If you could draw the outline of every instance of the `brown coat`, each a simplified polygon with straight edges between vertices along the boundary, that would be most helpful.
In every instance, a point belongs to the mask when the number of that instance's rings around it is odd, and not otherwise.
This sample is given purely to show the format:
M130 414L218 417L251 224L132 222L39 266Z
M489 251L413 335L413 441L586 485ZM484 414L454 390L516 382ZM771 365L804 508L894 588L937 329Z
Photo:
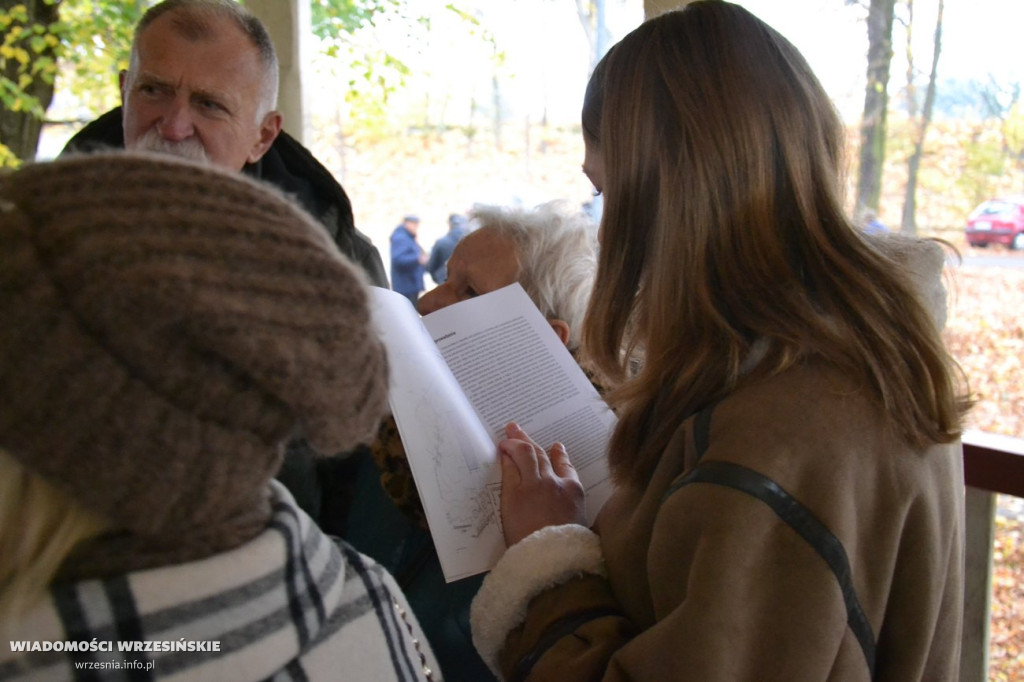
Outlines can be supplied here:
M595 526L608 578L598 577L598 567L575 566L576 577L562 576L524 593L530 607L512 617L500 638L496 664L508 679L517 664L534 650L545 650L532 667L530 680L870 680L865 655L849 624L839 580L812 546L758 497L715 483L691 483L663 498L671 485L696 466L693 417L681 424L647 487L621 487L605 506ZM885 415L861 392L824 367L809 365L739 390L714 408L703 463L730 462L767 476L808 510L838 538L848 556L853 586L877 645L876 680L955 680L958 669L962 607L963 533L963 481L960 443L914 452L887 432ZM486 659L489 622L500 612L503 592L517 590L516 581L532 582L545 568L536 561L517 567L518 544L491 574L474 605L474 630ZM557 539L531 549L536 556L556 556L567 544ZM567 634L548 649L538 644L551 623ZM622 615L589 618L603 609L618 609ZM565 616L582 612L579 625ZM520 544L537 543L536 534Z

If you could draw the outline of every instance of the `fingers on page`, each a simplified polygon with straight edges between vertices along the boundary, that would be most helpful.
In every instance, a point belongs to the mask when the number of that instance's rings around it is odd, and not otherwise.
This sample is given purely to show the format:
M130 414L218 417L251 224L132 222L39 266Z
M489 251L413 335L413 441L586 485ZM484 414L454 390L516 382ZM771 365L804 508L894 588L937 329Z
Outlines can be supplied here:
M535 449L531 443L518 439L508 438L499 444L500 451L513 461L519 472L521 478L538 477L540 464Z
M552 468L555 474L561 478L566 478L568 477L577 478L579 477L563 443L556 443L551 448L550 455Z

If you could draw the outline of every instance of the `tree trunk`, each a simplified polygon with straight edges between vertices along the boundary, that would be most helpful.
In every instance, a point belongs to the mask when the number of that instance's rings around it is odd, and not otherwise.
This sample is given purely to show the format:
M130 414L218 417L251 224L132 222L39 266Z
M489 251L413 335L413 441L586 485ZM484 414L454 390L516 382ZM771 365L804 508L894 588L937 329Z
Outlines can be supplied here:
M914 0L905 0L907 11L907 19L905 30L906 80L907 84L906 91L907 115L911 120L917 117L918 113L917 108L918 104L917 97L914 50L913 45L914 23Z
M894 17L895 0L871 0L868 17L868 37L869 41L866 94L861 126L860 153L856 199L858 211L866 209L878 210L885 153L886 121L888 98L887 89L893 52L892 43L892 32Z
M466 138L466 158L473 158L473 142L476 131L474 125L474 117L477 107L475 98L471 96L469 110L468 123L465 130Z
M916 234L916 196L917 176L923 152L923 148L927 129L931 121L936 92L937 70L941 49L942 28L944 4L944 0L938 0L936 26L934 36L933 51L930 74L913 153L908 161L908 179L901 223L901 231L911 234Z
M609 33L606 23L606 5L605 0L576 0L577 14L591 50L590 70L592 70L609 49Z
M492 83L493 117L492 121L494 141L494 146L497 151L503 151L502 138L502 131L503 119L501 89L496 69L492 76Z
M16 157L24 162L34 160L40 136L42 123L41 114L23 109L14 112L5 106L0 111L0 143L7 146ZM57 22L59 1L49 4L43 0L0 0L0 11L8 11L16 5L25 5L28 12L28 27L37 24L48 25ZM36 99L43 112L49 107L54 91L54 83L35 76L23 89L24 93ZM0 76L17 85L23 74L30 72L32 61L25 67L14 58L4 59L3 71ZM27 38L11 45L26 50L33 61L42 55L55 60L55 52L53 46L47 46L41 53L33 50Z

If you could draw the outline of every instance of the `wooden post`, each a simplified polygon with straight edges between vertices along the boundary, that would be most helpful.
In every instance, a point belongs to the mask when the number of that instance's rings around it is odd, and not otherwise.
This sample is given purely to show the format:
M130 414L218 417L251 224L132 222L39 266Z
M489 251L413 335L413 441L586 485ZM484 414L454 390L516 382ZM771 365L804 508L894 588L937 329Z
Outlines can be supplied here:
M308 112L302 74L303 66L309 64L310 60L306 58L309 40L312 33L309 0L247 0L245 6L264 23L275 46L280 66L278 109L283 115L284 129L301 143L306 144L308 121Z
M988 680L989 658L990 613L992 596L992 563L996 493L968 486L966 490L964 619L963 624L960 682L984 682Z
M649 19L671 10L680 8L688 4L689 0L644 0L644 19Z

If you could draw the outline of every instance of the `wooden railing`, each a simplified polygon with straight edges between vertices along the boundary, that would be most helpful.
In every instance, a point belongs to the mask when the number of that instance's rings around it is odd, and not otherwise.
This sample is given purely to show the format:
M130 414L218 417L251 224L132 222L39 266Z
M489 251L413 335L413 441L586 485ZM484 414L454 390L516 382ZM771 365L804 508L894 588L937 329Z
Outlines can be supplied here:
M989 639L992 590L992 564L996 494L1024 497L1024 439L968 431L963 436L964 470L966 489L966 549L964 623L960 681L965 682L986 682L989 678Z

